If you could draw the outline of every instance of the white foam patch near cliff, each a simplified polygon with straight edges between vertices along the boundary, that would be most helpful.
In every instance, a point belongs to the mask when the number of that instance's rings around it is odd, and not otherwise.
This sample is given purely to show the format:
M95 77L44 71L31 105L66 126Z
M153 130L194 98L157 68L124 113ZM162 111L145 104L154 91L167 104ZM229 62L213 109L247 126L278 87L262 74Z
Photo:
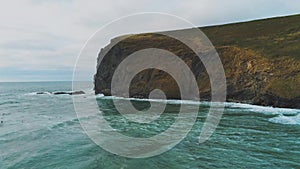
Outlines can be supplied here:
M244 109L248 111L257 112L261 112L265 114L271 114L278 115L282 114L291 115L295 115L300 113L300 109L280 108L265 106L254 105L242 103L227 102L225 103L216 102L202 101L182 100L170 100L150 99L130 98L119 97L113 96L104 96L103 94L99 94L98 93L97 98L106 99L121 99L128 100L141 101L160 102L165 102L169 104L181 104L200 105L208 105L217 106L223 104L227 108L237 108Z
M27 96L31 96L38 95L42 95L38 93L40 92L33 92L31 93L27 93L23 95ZM51 95L51 93L49 92L43 92L43 94L47 95Z
M170 104L180 104L197 105L209 105L212 103L208 102L203 102L188 100L170 100L154 99L149 99L133 98L129 98L113 96L104 96L103 94L99 94L95 97L101 99L115 99L124 100L141 101L158 102L160 102Z
M290 116L280 115L276 117L271 118L269 121L274 123L285 124L296 125L300 125L300 114L299 114L295 116Z
M244 109L248 111L254 112L258 112L269 115L271 114L276 115L296 115L300 113L300 110L298 109L282 108L278 108L266 106L262 106L246 104L238 103L226 103L226 106L229 108L239 108Z

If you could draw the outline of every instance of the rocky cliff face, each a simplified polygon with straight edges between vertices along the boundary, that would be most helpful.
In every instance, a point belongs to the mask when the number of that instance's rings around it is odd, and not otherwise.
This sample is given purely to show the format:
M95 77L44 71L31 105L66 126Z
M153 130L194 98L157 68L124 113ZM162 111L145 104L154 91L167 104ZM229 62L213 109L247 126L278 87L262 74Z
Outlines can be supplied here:
M202 28L201 29L213 43L220 57L224 67L227 81L227 100L234 102L241 102L260 105L280 107L296 108L300 108L300 15L294 16L227 25ZM133 53L142 49L153 48L165 49L173 53L182 59L190 68L196 78L199 88L200 98L203 100L210 100L210 84L208 75L203 65L196 55L186 46L178 41L159 34L148 33L131 36L114 45L109 51L105 51L107 47L102 50L99 55L105 54L104 58L98 65L95 77L95 94L102 93L106 95L111 95L111 84L112 76L118 65L128 56ZM137 74L131 83L130 90L130 97L148 98L150 92L154 89L161 89L169 99L180 99L180 94L178 86L173 78L168 74L160 70L154 69L148 69ZM122 92L118 95L122 96Z

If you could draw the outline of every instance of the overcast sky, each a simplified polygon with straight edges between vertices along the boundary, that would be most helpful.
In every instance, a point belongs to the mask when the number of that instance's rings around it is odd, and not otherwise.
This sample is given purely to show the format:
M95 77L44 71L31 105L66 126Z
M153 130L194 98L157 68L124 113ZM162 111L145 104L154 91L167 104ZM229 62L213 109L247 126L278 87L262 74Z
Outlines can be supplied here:
M173 14L184 18L198 26L213 25L227 23L294 14L300 14L300 0L167 0L71 0L12 0L6 1L2 0L0 7L0 81L52 81L71 80L74 63L81 49L90 36L94 33L101 27L111 21L120 17L140 12L161 12Z

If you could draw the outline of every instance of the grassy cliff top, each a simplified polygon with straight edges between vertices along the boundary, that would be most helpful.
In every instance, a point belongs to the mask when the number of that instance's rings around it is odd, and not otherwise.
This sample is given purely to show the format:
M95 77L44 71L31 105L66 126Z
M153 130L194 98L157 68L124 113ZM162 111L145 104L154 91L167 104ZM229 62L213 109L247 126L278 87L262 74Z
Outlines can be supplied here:
M281 17L276 18L266 19L247 22L239 23L217 26L205 27L201 29L209 38L215 46L221 46L225 45L236 46L242 48L248 48L260 53L264 56L271 58L288 56L300 60L300 15L295 15L291 16Z
M245 49L251 49L265 57L271 58L286 57L286 56L291 57L300 61L300 14L298 15L279 17L275 18L258 20L246 22L214 26L204 27L199 27L206 35L208 37L215 47L226 46L233 46ZM161 36L154 34L149 33L147 34L140 34L129 37L126 41L127 42L133 41L134 43L139 40L150 39L149 43L153 41L159 42L168 41L170 46L170 41L165 39Z

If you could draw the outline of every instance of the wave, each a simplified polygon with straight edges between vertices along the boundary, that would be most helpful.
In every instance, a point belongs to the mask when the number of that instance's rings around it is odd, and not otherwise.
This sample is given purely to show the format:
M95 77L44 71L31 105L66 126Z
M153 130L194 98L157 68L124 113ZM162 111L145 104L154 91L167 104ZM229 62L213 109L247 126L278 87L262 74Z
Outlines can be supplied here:
M137 98L128 98L116 96L106 96L102 94L98 94L97 96L96 94L96 98L101 99L113 99L122 100L139 101L158 102L170 104L179 104L196 105L202 105L219 104L223 104L221 103L213 103L205 101L201 101L185 100L176 100L166 99L168 100L160 99L155 99Z
M76 118L73 119L64 121L63 121L59 123L53 125L49 127L51 129L62 128L70 126L77 124L80 124L78 122L80 121Z
M267 106L251 105L252 104L241 103L227 102L223 103L219 102L199 101L185 100L169 100L151 99L129 98L120 97L112 96L105 96L102 94L98 94L95 98L102 99L114 99L127 100L140 101L161 102L168 104L182 104L193 105L206 106L210 106L214 108L216 107L223 106L227 109L230 110L234 110L239 111L244 110L249 111L255 113L262 113L268 115L276 115L271 118L270 117L269 121L274 123L287 124L296 124L300 125L300 109L283 108L279 108Z
M270 122L282 124L296 125L300 125L300 114L297 114L299 115L293 116L279 115L279 116L271 118L272 119L269 119Z
M216 102L203 101L183 100L171 100L151 99L133 98L129 98L113 96L106 96L103 94L94 95L93 91L92 93L87 91L83 92L84 91L57 91L55 92L37 92L27 94L29 95L82 95L89 98L89 96L90 96L97 99L111 99L126 100L137 101L146 102L144 101L153 102L158 102L168 104L178 105L182 104L189 105L196 105L215 108L222 107L224 106L225 109L233 111L239 111L243 110L256 113L262 113L268 115L276 115L272 117L271 116L270 122L285 124L300 124L299 116L300 114L300 109L280 108L263 106L247 104L243 103L225 102L226 103Z
M6 102L1 102L0 105L13 104L19 104L21 102L15 101L4 101Z
M113 99L126 100L141 101L160 102L164 102L170 104L180 104L199 105L205 105L218 106L223 105L227 108L235 108L246 109L252 111L257 111L265 113L288 114L296 114L300 113L300 109L282 108L273 107L265 106L253 105L244 103L228 102L223 102L225 103L219 102L200 101L186 100L171 100L151 99L131 98L120 97L114 96L104 96L103 94L99 94L95 96L97 97L95 98L104 99Z
M255 105L240 103L233 103L227 102L226 105L226 107L231 108L237 108L242 109L253 112L260 112L267 115L296 115L300 113L300 109L282 108L273 107L267 106L263 106Z
M52 92L35 92L24 94L27 95L32 95L30 96L35 95L78 95L87 94L83 91L56 91Z
M31 136L34 135L38 138L42 137L46 134L47 134L53 130L57 129L70 127L76 125L80 126L79 125L79 121L78 118L75 118L71 119L54 123L44 126L42 126L35 128L31 130L30 129L28 133L22 131L21 129L16 131L10 131L6 133L1 133L0 136L4 138L6 137L11 138L6 140L6 141L10 141L20 139L18 140L23 140L26 138L31 139Z

